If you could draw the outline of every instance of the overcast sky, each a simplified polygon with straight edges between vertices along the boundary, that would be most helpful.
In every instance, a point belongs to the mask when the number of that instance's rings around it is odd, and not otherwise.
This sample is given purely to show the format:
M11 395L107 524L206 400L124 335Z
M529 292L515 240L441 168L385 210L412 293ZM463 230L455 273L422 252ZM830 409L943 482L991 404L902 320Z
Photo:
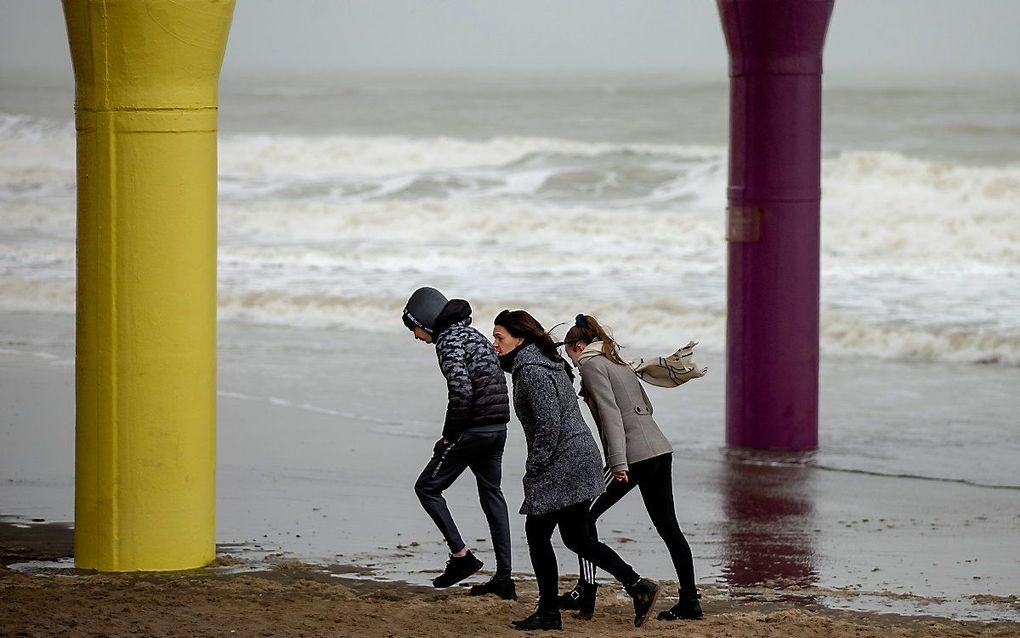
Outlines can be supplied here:
M224 67L224 75L273 71L482 69L528 71L548 70L681 71L699 78L726 78L726 51L714 0L238 0ZM1009 76L1020 79L1020 0L837 0L825 51L826 76L862 80L912 76L927 79ZM37 71L71 74L61 6L57 0L0 0L0 80L14 72Z

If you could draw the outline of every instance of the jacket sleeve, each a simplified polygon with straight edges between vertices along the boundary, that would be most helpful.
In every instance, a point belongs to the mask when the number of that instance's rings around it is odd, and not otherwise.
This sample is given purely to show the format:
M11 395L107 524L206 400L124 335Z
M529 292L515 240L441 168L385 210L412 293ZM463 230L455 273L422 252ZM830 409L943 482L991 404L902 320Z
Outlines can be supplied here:
M593 361L581 366L582 379L589 400L594 402L596 409L592 412L605 444L606 463L612 472L628 470L626 443L626 437L622 415L614 393L607 369Z
M445 343L437 344L437 354L441 371L446 379L448 392L448 403L444 422L443 437L451 440L461 433L469 424L472 407L473 387L467 364L466 350L461 343Z
M557 401L549 401L549 397L556 397L557 393L553 379L549 375L529 367L522 369L522 382L527 390L527 399L534 422L532 439L526 463L525 476L533 476L539 474L549 465L556 450L561 431L560 414Z

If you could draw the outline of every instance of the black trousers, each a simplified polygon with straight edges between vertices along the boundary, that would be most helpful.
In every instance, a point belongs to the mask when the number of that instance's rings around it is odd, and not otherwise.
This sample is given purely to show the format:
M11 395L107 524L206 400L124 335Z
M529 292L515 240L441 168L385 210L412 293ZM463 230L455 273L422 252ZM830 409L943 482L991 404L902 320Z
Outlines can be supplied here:
M616 480L609 473L606 491L591 503L589 523L591 536L597 537L596 520L635 487L639 489L646 509L657 532L665 542L675 568L680 589L683 594L696 592L694 567L691 549L679 525L675 510L672 486L672 454L668 453L635 463L629 466L627 483ZM580 562L581 579L589 583L595 583L595 565L581 557Z
M466 431L444 445L441 439L435 446L432 457L421 473L415 485L415 491L422 505L442 533L452 554L462 550L465 545L450 512L443 494L466 469L470 469L476 478L480 502L488 524L496 557L496 575L509 576L511 572L511 548L509 518L506 502L501 489L502 459L507 434L505 430L488 432Z
M539 609L546 610L557 609L558 584L558 565L551 541L554 529L559 526L561 537L567 548L609 572L626 586L632 585L640 579L639 575L613 550L592 536L589 520L589 503L583 502L544 515L529 515L526 519L526 535L529 546L529 551L539 590Z

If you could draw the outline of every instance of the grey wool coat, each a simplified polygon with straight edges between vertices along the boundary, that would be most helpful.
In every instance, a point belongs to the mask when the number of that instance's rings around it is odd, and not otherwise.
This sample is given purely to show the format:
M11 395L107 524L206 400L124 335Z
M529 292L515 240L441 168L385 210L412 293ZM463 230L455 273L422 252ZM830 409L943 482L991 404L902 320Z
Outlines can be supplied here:
M528 452L523 482L524 500L519 513L527 515L547 514L595 498L604 491L601 456L593 436L581 414L573 386L560 361L554 362L542 354L534 344L527 344L516 354L512 368L514 408L524 430Z
M672 453L673 449L652 416L653 410L652 405L638 378L629 366L613 363L605 355L600 355L582 358L581 365L582 389L580 394L588 406L599 431L606 457L606 467L614 472L628 470L630 464L664 454Z

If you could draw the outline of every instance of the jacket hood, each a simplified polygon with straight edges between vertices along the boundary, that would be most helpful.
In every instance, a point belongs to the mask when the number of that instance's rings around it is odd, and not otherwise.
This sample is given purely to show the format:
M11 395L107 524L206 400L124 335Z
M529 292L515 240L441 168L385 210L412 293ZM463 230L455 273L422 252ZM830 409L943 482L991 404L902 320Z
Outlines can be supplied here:
M453 299L447 302L436 318L433 325L433 333L434 337L438 337L442 332L454 324L465 320L470 325L472 311L470 305L466 300L460 299Z
M438 316L448 302L447 298L437 289L430 287L423 287L416 290L408 300L402 314L402 321L408 329L420 328L431 334L435 334L435 323Z
M535 365L547 368L553 370L564 370L562 361L552 361L542 353L533 342L520 346L513 362L513 372L517 372L521 367L529 365Z

